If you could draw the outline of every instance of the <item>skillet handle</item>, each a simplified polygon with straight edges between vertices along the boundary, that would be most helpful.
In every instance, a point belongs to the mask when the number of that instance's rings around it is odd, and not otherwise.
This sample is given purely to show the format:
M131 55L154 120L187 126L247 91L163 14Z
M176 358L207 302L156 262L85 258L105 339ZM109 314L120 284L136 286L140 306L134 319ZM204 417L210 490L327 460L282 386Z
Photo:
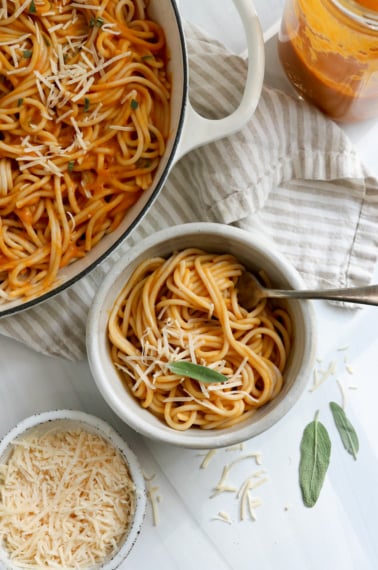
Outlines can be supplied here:
M243 24L247 40L248 62L248 72L244 92L239 107L227 117L220 119L212 120L204 118L195 111L188 98L182 137L175 157L175 161L179 160L183 155L195 148L224 137L228 136L242 128L248 121L254 113L260 97L263 83L265 63L265 58L263 34L257 14L253 4L252 0L233 0Z

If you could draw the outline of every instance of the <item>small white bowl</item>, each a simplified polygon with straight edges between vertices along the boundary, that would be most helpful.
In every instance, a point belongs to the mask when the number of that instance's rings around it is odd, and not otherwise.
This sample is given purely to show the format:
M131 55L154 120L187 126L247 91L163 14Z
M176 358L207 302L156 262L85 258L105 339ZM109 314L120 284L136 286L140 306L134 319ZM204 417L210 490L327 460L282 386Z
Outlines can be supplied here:
M31 433L42 434L54 429L63 430L81 429L101 437L121 453L135 486L135 513L128 532L121 543L117 551L100 563L94 566L86 568L86 570L114 570L125 560L135 543L140 533L146 510L146 489L143 474L137 458L124 440L111 426L101 419L80 411L68 410L55 410L37 414L29 417L17 424L0 442L0 464L6 463L11 452L13 442ZM6 570L20 570L20 566L15 565L10 559L6 550L0 546L0 568Z
M196 222L165 229L148 237L134 247L116 263L101 285L90 310L87 326L87 350L90 367L96 383L105 400L120 418L138 432L150 438L188 448L207 449L228 446L251 438L272 426L288 412L301 395L308 381L315 354L315 318L311 302L293 300L286 304L294 326L294 342L284 375L284 386L276 398L256 411L252 418L232 427L221 430L203 430L192 428L186 431L178 431L169 427L144 408L129 394L111 360L107 335L107 323L110 312L120 291L135 269L143 260L157 256L168 257L172 252L195 246L208 252L233 254L249 270L264 270L271 280L273 285L282 288L303 288L304 284L300 276L287 260L273 249L271 243L253 236L249 232L227 225L202 222Z

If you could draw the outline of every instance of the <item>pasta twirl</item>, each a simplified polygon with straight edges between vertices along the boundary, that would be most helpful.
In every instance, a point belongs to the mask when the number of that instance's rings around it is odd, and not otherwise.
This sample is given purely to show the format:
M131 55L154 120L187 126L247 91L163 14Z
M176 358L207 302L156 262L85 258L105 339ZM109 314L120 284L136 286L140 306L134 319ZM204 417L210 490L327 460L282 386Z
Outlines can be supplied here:
M52 2L45 0L13 0L0 3L0 300L34 297L48 290L55 281L60 268L85 255L103 236L116 228L127 210L151 184L154 173L164 151L169 128L170 83L166 69L166 50L163 30L146 16L144 0L59 0Z
M265 298L250 313L238 304L237 281L244 268L233 256L207 253L198 249L189 248L173 254L168 259L158 258L147 259L138 266L119 295L109 317L108 334L112 359L127 387L142 405L174 429L183 430L193 427L205 429L226 428L248 418L259 408L277 396L283 386L283 374L291 345L292 329L290 316L284 309L273 305ZM227 382L208 385L186 377L182 378L169 371L167 362L185 360L214 368L227 377Z

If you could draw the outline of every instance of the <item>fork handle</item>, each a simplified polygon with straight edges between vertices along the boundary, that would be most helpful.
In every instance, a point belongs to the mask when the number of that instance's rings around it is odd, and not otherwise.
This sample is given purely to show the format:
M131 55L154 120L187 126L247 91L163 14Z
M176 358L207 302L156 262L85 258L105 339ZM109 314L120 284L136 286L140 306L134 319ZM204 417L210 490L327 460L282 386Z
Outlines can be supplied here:
M340 301L344 302L355 303L378 306L378 285L369 285L371 286L336 289L312 290L277 290L269 289L268 297L285 298L310 299L319 299Z

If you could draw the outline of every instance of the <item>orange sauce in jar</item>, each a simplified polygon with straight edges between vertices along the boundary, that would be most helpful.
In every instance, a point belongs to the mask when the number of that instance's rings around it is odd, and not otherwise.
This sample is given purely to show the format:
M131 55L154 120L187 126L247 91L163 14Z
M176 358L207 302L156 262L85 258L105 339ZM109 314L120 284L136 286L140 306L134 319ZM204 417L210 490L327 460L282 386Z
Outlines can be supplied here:
M278 46L280 60L287 75L300 95L315 105L334 120L348 122L362 120L378 116L378 0L287 0L282 20Z

